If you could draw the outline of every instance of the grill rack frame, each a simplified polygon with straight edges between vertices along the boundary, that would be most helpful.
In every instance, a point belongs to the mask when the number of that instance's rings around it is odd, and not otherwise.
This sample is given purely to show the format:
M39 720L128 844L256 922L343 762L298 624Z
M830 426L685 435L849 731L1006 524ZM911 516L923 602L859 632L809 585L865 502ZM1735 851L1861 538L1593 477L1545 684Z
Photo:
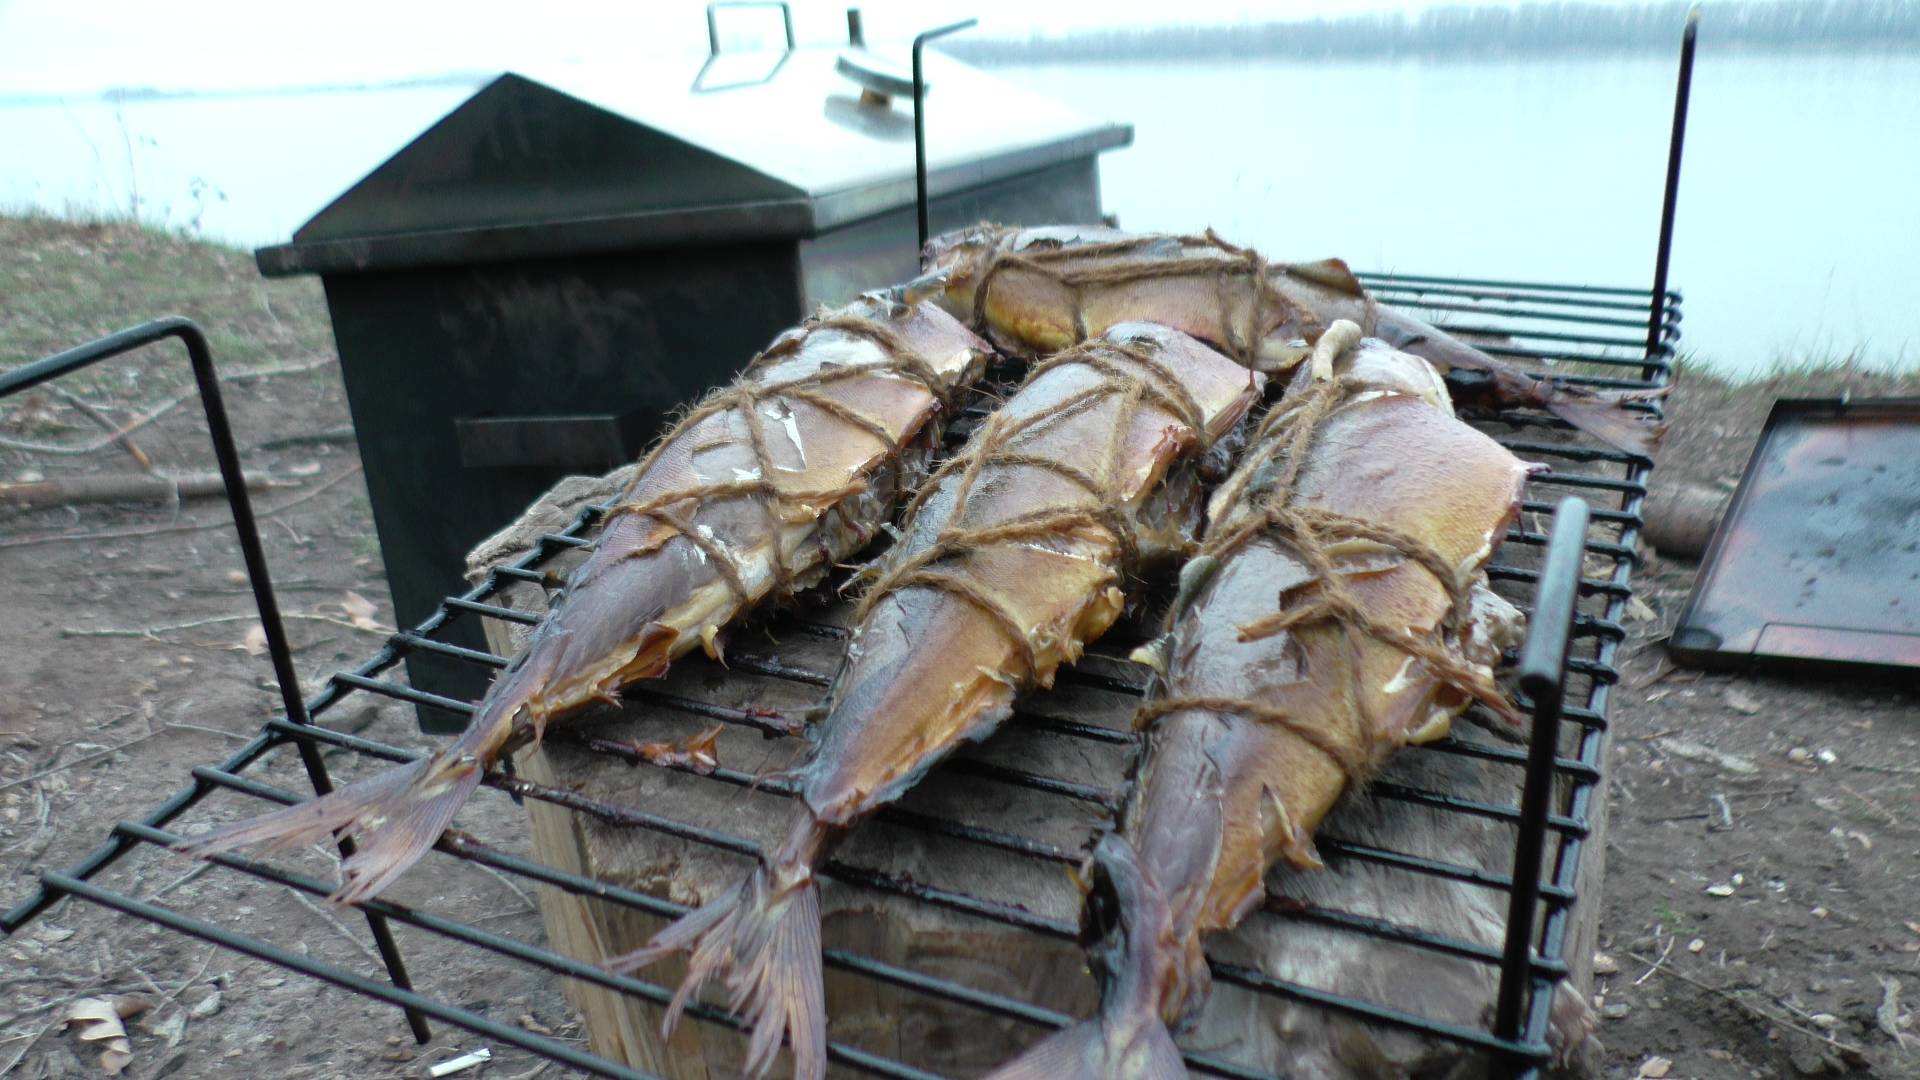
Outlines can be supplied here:
M1522 453L1619 467L1620 476L1555 472L1534 481L1616 500L1592 511L1595 526L1619 530L1613 541L1582 530L1577 553L1542 530L1514 529L1506 544L1557 547L1541 570L1500 562L1489 568L1494 580L1547 586L1541 605L1566 611L1567 637L1531 635L1587 685L1585 698L1556 711L1549 700L1563 679L1531 682L1537 728L1557 732L1544 756L1450 738L1425 749L1502 760L1529 768L1521 807L1490 806L1382 783L1374 792L1516 824L1516 851L1550 834L1560 837L1546 878L1511 878L1332 839L1319 841L1327 854L1464 879L1510 892L1510 947L1499 951L1344 912L1290 906L1277 914L1341 927L1500 966L1503 974L1497 1023L1485 1029L1448 1024L1281 980L1239 965L1216 964L1215 978L1261 993L1280 995L1479 1048L1520 1076L1534 1076L1550 1056L1544 1034L1556 989L1570 969L1564 953L1584 840L1602 775L1608 697L1619 643L1650 459L1590 445L1512 438L1503 441ZM63 896L74 896L400 1007L422 1042L429 1016L595 1075L630 1078L649 1075L414 991L387 926L393 921L663 1004L672 989L643 979L613 975L548 950L392 902L369 903L364 910L388 968L389 984L295 953L185 912L146 902L91 880L129 852L181 839L163 827L214 791L229 790L283 804L299 797L243 775L277 748L294 746L305 762L334 747L389 761L411 760L417 753L319 726L314 720L356 692L470 712L471 705L378 678L417 649L496 667L505 659L433 638L457 618L534 619L526 613L487 602L513 582L545 582L544 564L578 546L608 507L588 506L560 531L543 535L528 555L501 568L414 628L400 632L354 670L335 674L317 694L264 724L255 738L217 764L192 770L192 782L139 820L118 823L106 841L66 871L45 873L36 894L0 918L0 930L14 932ZM1547 348L1522 348L1533 335L1526 327L1485 326L1517 343L1503 347L1538 361L1637 365L1641 380L1605 380L1654 391L1665 385L1678 339L1680 296L1665 295L1656 346L1636 359L1619 355L1636 341L1566 342L1566 335L1546 336ZM1640 294L1455 278L1367 275L1381 298L1418 309L1427 296L1489 295L1481 314L1518 320L1549 317L1499 306L1501 292L1578 302L1582 296ZM967 987L840 950L828 950L829 965L1045 1028L1056 1028L1074 1019L1054 1010ZM454 830L437 845L439 850L532 881L590 894L672 918L682 906L535 864ZM755 855L752 843L497 773L486 782L519 798L531 797ZM972 898L836 864L828 873L1071 940L1078 928ZM961 838L1007 846L1054 863L1077 862L1077 854L951 821L917 822ZM228 870L324 897L332 884L237 855L214 860ZM936 1074L836 1042L829 1057L869 1075L926 1078ZM1112 808L1121 795L1047 777L1007 775L999 778ZM62 356L93 350L95 361L178 332L152 324ZM1253 1078L1270 1074L1205 1055L1188 1054L1189 1067L1203 1074ZM1495 418L1518 432L1567 427L1550 416L1519 414ZM1072 736L1128 742L1117 732L1038 718ZM740 1028L744 1022L717 1007L697 1004L688 1011L696 1020ZM764 664L762 674L796 677L773 660L735 652L734 666ZM1573 755L1558 754L1558 720L1565 717L1579 730ZM1548 813L1546 800L1556 778L1569 786L1564 813ZM1524 510L1560 517L1530 484ZM1081 671L1068 677L1139 691L1113 676ZM1547 909L1536 934L1516 917L1533 912L1535 898ZM1582 557L1612 560L1609 573L1587 576ZM770 722L737 710L726 720L768 728ZM1567 656L1568 641L1592 641L1590 656ZM1582 597L1601 603L1599 614L1577 610ZM315 787L331 786L321 762ZM1557 376L1576 385L1594 377ZM1658 414L1657 400L1635 406Z

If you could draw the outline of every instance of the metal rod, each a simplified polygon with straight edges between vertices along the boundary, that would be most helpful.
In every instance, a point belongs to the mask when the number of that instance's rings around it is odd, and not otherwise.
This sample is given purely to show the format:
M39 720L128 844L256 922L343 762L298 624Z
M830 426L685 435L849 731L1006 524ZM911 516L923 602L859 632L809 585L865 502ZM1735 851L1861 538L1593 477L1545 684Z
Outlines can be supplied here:
M328 983L360 995L430 1015L483 1036L536 1053L541 1056L597 1075L628 1080L652 1080L651 1074L613 1064L585 1050L540 1037L518 1026L500 1023L407 989L388 987L377 982L213 924L61 873L46 874L47 883L90 901Z
M916 201L919 250L923 253L929 238L930 227L924 115L925 84L923 70L923 48L928 41L967 29L977 24L977 19L970 18L923 32L913 39L911 55L914 102L914 119L916 170Z
M1700 13L1697 3L1689 12L1683 34L1672 121L1661 219L1646 343L1649 356L1662 344L1673 233Z
M1531 973L1529 964L1537 904L1541 893L1540 875L1554 783L1553 762L1556 754L1572 623L1578 600L1585 537L1589 520L1587 503L1575 496L1560 502L1520 664L1520 685L1533 702L1533 720L1526 776L1523 787L1501 977L1496 1004L1494 1034L1501 1039L1518 1040L1522 1034L1522 1011Z
M76 347L0 376L0 398L168 338L178 338L187 350L231 512L286 717L298 725L310 724L280 613L207 338L199 325L180 316L155 320ZM367 917L377 948L396 986L409 991L411 982L385 919L369 913ZM300 741L297 752L317 796L334 790L323 759L311 742ZM409 1008L406 1018L417 1041L423 1044L432 1038L423 1014ZM342 838L338 845L343 857L350 857L355 850L350 840Z

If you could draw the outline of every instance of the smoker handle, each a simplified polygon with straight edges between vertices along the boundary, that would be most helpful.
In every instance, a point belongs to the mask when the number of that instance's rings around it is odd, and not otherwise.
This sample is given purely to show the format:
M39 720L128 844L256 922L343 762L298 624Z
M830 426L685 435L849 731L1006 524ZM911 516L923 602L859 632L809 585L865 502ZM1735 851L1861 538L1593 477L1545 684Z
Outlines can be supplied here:
M706 17L710 48L709 59L721 53L717 23L717 8L734 8L778 7L782 12L787 54L795 50L796 43L790 7L787 0L711 0L706 6Z
M1531 955L1548 817L1555 784L1555 766L1572 625L1577 610L1590 512L1587 502L1571 495L1558 504L1520 665L1519 683L1533 704L1530 745L1520 806L1507 925L1493 1032L1498 1038L1516 1042L1523 1034L1523 1010L1529 985L1535 981Z

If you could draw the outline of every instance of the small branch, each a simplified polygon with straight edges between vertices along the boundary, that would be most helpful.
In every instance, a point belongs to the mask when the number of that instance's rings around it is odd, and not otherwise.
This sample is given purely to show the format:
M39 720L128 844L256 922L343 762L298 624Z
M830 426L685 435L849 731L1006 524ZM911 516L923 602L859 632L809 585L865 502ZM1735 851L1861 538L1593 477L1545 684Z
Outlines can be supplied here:
M382 964L379 956L333 915L311 901L298 890L288 887L287 891L303 906L326 922L373 963L377 966Z
M60 632L62 637L116 637L151 638L159 634L225 623L258 621L258 614L247 613L222 615L176 623L144 627L116 627L96 628L62 627ZM333 616L307 613L283 612L280 617L284 620L298 620L324 623L371 634L392 635L395 629L378 625L364 626Z
M1668 977L1673 978L1720 997L1744 1009L1756 1017L1814 1039L1835 1049L1856 1055L1864 1055L1864 1051L1859 1047L1838 1040L1824 1033L1804 1027L1786 1018L1762 1009L1735 993L1710 985L1674 969L1660 967L1658 963L1649 961L1644 957L1630 951L1626 955L1644 963L1654 963L1648 974L1656 970Z
M176 504L186 498L221 496L227 493L224 480L220 473L203 473L168 475L152 473L113 474L67 477L27 482L0 482L0 502L8 502L25 507L125 502L158 502ZM250 493L298 486L289 482L275 480L264 472L248 471L242 476Z
M149 526L90 532L43 534L0 540L0 549L21 547L65 541L90 541L203 531L219 528L233 528L231 520L219 519L213 521L183 525ZM361 470L361 465L356 463L327 481L284 503L256 512L256 519L265 519L284 512L313 499Z
M1642 958L1636 957L1644 962L1649 962L1653 966L1634 981L1633 985L1637 986L1642 984L1664 965L1672 951L1678 937L1669 937L1666 947L1657 960L1651 961L1646 961Z
M119 431L115 422L96 407L68 391L56 386L49 386L52 392L104 428L112 440L120 445L144 470L153 471L154 465L150 457L136 444L132 441L127 432Z
M119 442L126 436L146 426L182 403L197 396L197 386L189 386L97 440L79 444L60 444L0 438L0 448L59 455L83 455L93 453ZM223 387L278 375L306 372L330 365L335 361L330 357L303 364L283 365L221 375Z
M0 784L0 793L69 769L108 757L155 737L161 731L153 731L117 745L60 765L54 766L26 776Z

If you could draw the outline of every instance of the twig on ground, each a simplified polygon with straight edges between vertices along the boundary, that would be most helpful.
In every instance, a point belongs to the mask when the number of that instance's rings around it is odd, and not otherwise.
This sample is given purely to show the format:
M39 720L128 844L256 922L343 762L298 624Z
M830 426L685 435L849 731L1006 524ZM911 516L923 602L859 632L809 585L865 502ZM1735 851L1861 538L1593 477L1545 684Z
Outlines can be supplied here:
M182 403L197 396L197 385L190 385L113 430L107 435L87 443L63 444L0 438L0 447L31 452L65 455L81 455L93 453L117 443L127 435L144 427ZM312 371L333 363L333 358L329 357L303 364L283 365L224 374L220 378L223 387L268 377Z
M287 890L298 902L326 922L365 956L371 962L377 966L382 964L380 957L332 914L311 901L301 892L289 886Z
M161 1009L175 1001L184 991L202 980L219 950L219 946L210 946L207 955L194 974L167 993L151 1007L151 1014L157 1017Z
M538 908L532 897L508 876L493 868L476 862L468 864L476 867L497 879L510 891L518 897L525 906L525 912L508 912L499 914L519 914L537 912Z
M44 769L36 773L0 784L0 793L53 774L108 757L152 738L161 733L160 731L151 731L146 734L134 738L122 743L65 763Z
M31 1033L31 1037L25 1043L4 1066L0 1066L0 1078L12 1072L20 1063L28 1052L48 1033L64 1021L56 1019L43 1026L38 1032Z
M117 424L101 410L72 393L58 386L48 386L50 391L93 420L108 432L112 441L119 444L144 470L153 471L154 465L150 457L133 441L127 432L120 431Z
M1909 768L1863 763L1846 762L1845 767L1853 769L1893 775L1912 776L1920 776L1920 768Z
M60 632L63 637L116 637L153 638L156 634L166 633L218 624L245 621L258 621L258 614L243 613L216 616L176 623L155 625L150 627L114 627L96 628L62 627ZM391 628L378 625L365 626L334 616L308 613L282 612L281 619L319 622L373 634L390 635L396 632Z
M239 741L246 741L250 736L202 725L180 722L163 722L163 726L167 728L182 729L201 732Z
M1665 975L1720 997L1738 1006L1756 1017L1814 1039L1835 1049L1856 1055L1864 1055L1861 1048L1834 1038L1827 1034L1800 1025L1787 1018L1762 1009L1738 994L1710 985L1675 969L1661 967L1656 963L1648 974L1656 970ZM1653 963L1644 957L1630 951L1626 954L1642 963Z
M145 901L149 903L159 900L168 894L214 869L217 864L210 862L201 861L194 867L167 884L162 886L146 897Z
M0 549L21 547L67 541L93 541L203 531L219 528L232 528L231 519L223 518L207 522L179 525L150 526L82 532L43 534L0 540ZM310 501L361 470L361 464L355 463L335 476L299 496L272 507L256 511L256 519L266 519Z
M1841 790L1852 796L1884 819L1889 827L1898 828L1900 824L1900 819L1884 806L1870 797L1858 791L1843 781L1838 781L1837 785Z
M1668 937L1667 945L1657 960L1648 961L1631 953L1635 958L1651 965L1649 969L1634 981L1633 985L1637 986L1642 984L1664 965L1673 949L1677 936Z

